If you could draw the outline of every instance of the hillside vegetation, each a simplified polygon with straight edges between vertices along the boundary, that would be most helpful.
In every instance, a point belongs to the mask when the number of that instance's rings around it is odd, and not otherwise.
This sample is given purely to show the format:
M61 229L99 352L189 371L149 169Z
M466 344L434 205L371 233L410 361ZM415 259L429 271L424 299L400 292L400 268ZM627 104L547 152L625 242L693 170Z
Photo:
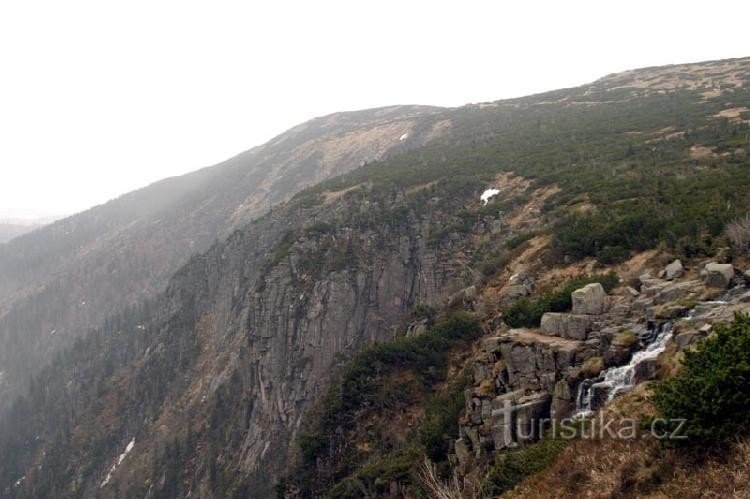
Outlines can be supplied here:
M455 445L460 421L465 423L465 390L494 393L495 385L477 383L473 363L485 334L504 328L503 320L536 327L543 312L568 310L571 290L589 281L601 282L608 291L631 284L632 275L615 275L646 250L657 249L683 259L731 258L724 227L750 210L750 59L643 70L611 76L589 85L522 98L429 112L409 133L422 133L420 142L353 165L343 159L337 177L323 179L246 224L187 261L160 292L89 330L75 331L80 340L36 376L29 390L0 421L0 492L11 497L267 497L275 493L295 497L428 496L424 462L439 481L449 480L457 468ZM512 458L483 459L466 481L480 485L459 492L468 498L486 485L493 494L507 490L546 468L558 469L573 447L585 453L586 442L565 446L545 439ZM512 268L537 272L540 286L526 291L520 303L506 291ZM8 314L2 320L21 331L21 315ZM489 187L500 191L484 205L479 196ZM566 348L578 340L541 338ZM677 404L685 387L677 384L672 403ZM539 334L526 331L522 340L537 341ZM18 347L5 336L3 346ZM128 456L118 459L134 440Z

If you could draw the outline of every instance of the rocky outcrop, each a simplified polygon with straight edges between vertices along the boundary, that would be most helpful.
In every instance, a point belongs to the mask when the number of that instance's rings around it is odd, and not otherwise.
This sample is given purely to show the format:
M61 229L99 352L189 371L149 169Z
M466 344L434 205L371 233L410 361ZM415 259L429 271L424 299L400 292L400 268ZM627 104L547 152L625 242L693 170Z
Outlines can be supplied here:
M712 263L705 264L705 267L703 273L704 279L707 286L712 287L725 289L729 287L734 278L734 267L730 264Z
M111 316L163 292L173 274L195 254L199 254L305 188L358 167L424 145L433 137L431 125L439 121L440 108L413 106L394 106L386 108L335 114L308 121L261 145L218 164L183 176L166 179L0 245L0 370L5 373L0 389L0 411L29 380L61 351ZM331 192L324 197L330 203L343 193Z
M708 291L703 281L691 279L682 280L675 264L669 274L672 280L654 278L649 273L641 276L641 291L622 289L618 296L608 297L600 285L589 285L573 292L574 313L545 313L539 329L511 329L484 340L482 352L474 358L474 387L465 391L466 413L460 424L460 438L455 443L455 459L462 469L468 469L472 460L491 450L501 450L521 445L535 438L541 430L532 424L548 419L564 419L577 410L596 411L609 401L613 394L658 377L660 368L656 355L634 355L642 346L660 338L659 348L663 349L668 338L672 337L677 349L684 349L711 333L713 323L728 321L737 311L750 311L750 298L744 300L746 289L737 289L720 300L698 301ZM674 309L675 315L668 319L657 319L659 314ZM688 302L698 303L687 318ZM625 384L616 385L605 373Z
M403 193L379 192L368 196L369 208L362 211L361 193L329 203L292 203L237 232L178 271L160 301L132 319L112 321L103 335L109 358L98 354L102 341L98 335L87 340L81 354L44 380L45 389L64 395L63 401L39 397L42 413L67 415L67 400L80 408L73 420L65 418L48 428L34 428L41 436L14 465L28 473L29 488L46 484L30 468L32 460L41 460L45 474L65 484L69 473L54 468L43 456L62 455L92 471L79 486L81 497L115 497L115 487L99 488L111 464L94 456L116 456L136 434L138 441L135 451L148 459L123 461L111 481L135 495L152 470L175 464L196 463L194 492L206 498L211 490L209 462L231 478L231 487L243 487L257 497L270 497L273 484L297 454L303 417L327 387L329 381L354 354L378 341L393 338L394 330L410 324L410 335L419 335L430 324L422 319L403 322L446 304L451 293L458 304L471 308L478 297L477 287L466 285L465 265L454 254L470 251L475 234L463 233L437 242L428 236L441 230L447 217L466 203L463 199L445 196L446 201L416 215L408 209ZM176 462L162 450L189 433L199 441L190 443L197 456ZM91 377L101 381L108 405L86 403ZM73 421L84 438L72 441L45 432ZM477 381L493 375L477 370ZM106 425L105 439L94 429ZM325 224L313 224L317 217L329 221ZM0 462L0 475L8 470ZM225 432L221 428L242 428Z
M700 280L681 278L678 271L670 273L671 280L655 278L648 274L641 275L641 291L622 288L616 296L608 297L600 285L589 285L573 292L571 296L574 306L573 313L545 313L539 329L511 329L484 340L482 352L474 358L474 387L465 391L466 412L460 423L459 438L455 443L455 459L460 469L470 470L472 460L486 453L515 447L535 439L542 430L535 426L548 419L564 419L579 411L597 411L617 394L631 389L634 385L657 378L660 374L658 355L671 337L677 349L684 349L710 334L714 323L729 321L735 312L750 310L750 299L745 300L746 289L738 288L716 300L699 301L710 294L708 285ZM657 346L654 350L642 350L646 344Z
M572 314L578 314L599 315L607 311L609 304L607 295L604 289L600 283L591 283L580 289L576 290L571 294L572 304Z
M472 456L477 457L488 449L498 450L516 446L537 439L540 433L539 423L553 414L557 417L566 417L575 405L570 384L571 379L576 377L576 365L594 354L594 348L582 341L544 335L534 330L522 329L513 329L497 336L484 339L481 357L474 363L474 376L475 388L465 390L466 414L460 425L460 437L455 443L456 460L465 467Z
M545 313L542 318L540 328L543 334L578 340L586 340L589 332L591 331L597 316L563 313Z

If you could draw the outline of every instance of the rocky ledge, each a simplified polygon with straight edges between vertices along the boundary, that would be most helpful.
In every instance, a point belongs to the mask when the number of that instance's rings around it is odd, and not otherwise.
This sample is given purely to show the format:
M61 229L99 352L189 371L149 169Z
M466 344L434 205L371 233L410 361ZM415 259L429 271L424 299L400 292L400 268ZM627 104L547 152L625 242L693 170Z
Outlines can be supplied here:
M571 293L572 309L570 313L545 313L538 329L511 329L499 324L491 337L486 338L473 360L473 386L465 391L466 412L459 422L459 437L455 442L452 458L464 471L472 460L488 453L518 446L537 439L541 431L539 422L564 419L581 410L582 394L586 392L587 408L595 410L612 398L611 387L603 380L605 371L614 369L633 359L628 382L634 384L653 379L659 374L655 356L632 355L658 339L678 349L688 348L697 340L711 333L714 324L730 321L736 312L750 313L750 272L741 273L730 264L708 262L690 273L678 259L653 276L645 271L638 280L638 288L625 286L608 295L599 283L590 284Z

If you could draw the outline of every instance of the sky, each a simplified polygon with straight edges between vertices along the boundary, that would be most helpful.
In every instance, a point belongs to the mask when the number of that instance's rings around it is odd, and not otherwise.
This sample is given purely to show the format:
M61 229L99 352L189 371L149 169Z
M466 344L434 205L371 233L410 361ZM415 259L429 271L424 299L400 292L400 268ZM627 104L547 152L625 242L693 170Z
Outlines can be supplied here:
M586 83L613 72L654 65L750 56L750 39L747 35L750 2L622 1L406 1L223 1L1 0L0 5L0 218L72 214L165 177L182 174L220 161L262 143L300 122L334 112L396 104L425 104L449 106L508 98Z

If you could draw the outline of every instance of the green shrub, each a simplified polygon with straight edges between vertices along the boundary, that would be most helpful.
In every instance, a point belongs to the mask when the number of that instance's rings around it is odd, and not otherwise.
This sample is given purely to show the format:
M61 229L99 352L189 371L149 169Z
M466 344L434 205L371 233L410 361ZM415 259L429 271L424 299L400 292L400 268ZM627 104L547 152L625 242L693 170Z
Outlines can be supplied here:
M484 276L488 277L503 269L503 268L507 266L511 259L509 254L504 253L495 256L491 256L483 260L479 266L479 270Z
M352 423L354 413L363 408L382 409L389 401L384 399L380 390L384 377L397 370L407 368L427 387L444 377L449 352L460 345L464 345L480 336L482 331L476 319L465 313L456 313L449 319L437 324L426 333L417 337L403 338L377 344L358 354L348 365L342 375L340 383L332 385L322 402L322 410L312 427L302 434L299 441L303 458L308 463L312 463L332 443L331 438L338 429Z
M526 232L528 233L523 233L513 237L509 239L505 242L506 249L512 250L520 246L534 237L537 234L534 232Z
M737 315L732 323L717 327L716 334L702 343L693 351L687 351L681 372L675 377L658 385L656 389L655 401L664 419L687 419L683 434L689 438L682 442L697 444L714 444L738 437L750 429L750 348L750 315Z
M366 491L368 497L381 497L388 494L391 481L407 481L414 472L415 463L420 462L421 452L417 447L409 447L394 452L390 454L364 466L354 474L343 479L332 487L327 496L332 499L354 499L361 498Z
M539 441L515 451L498 454L484 484L483 497L495 497L513 488L520 483L523 479L548 467L565 447L568 441L562 439L557 439L550 437L545 437Z
M449 449L449 442L458 438L458 426L457 422L462 411L465 407L464 389L469 385L470 377L465 371L459 378L452 382L448 393L434 397L428 402L424 421L419 430L419 440L424 448L425 453L431 461L438 462L446 460Z
M541 300L537 301L533 301L527 298L521 298L507 309L504 311L502 316L505 323L514 328L527 327L535 327L539 325L542 317L546 310Z

